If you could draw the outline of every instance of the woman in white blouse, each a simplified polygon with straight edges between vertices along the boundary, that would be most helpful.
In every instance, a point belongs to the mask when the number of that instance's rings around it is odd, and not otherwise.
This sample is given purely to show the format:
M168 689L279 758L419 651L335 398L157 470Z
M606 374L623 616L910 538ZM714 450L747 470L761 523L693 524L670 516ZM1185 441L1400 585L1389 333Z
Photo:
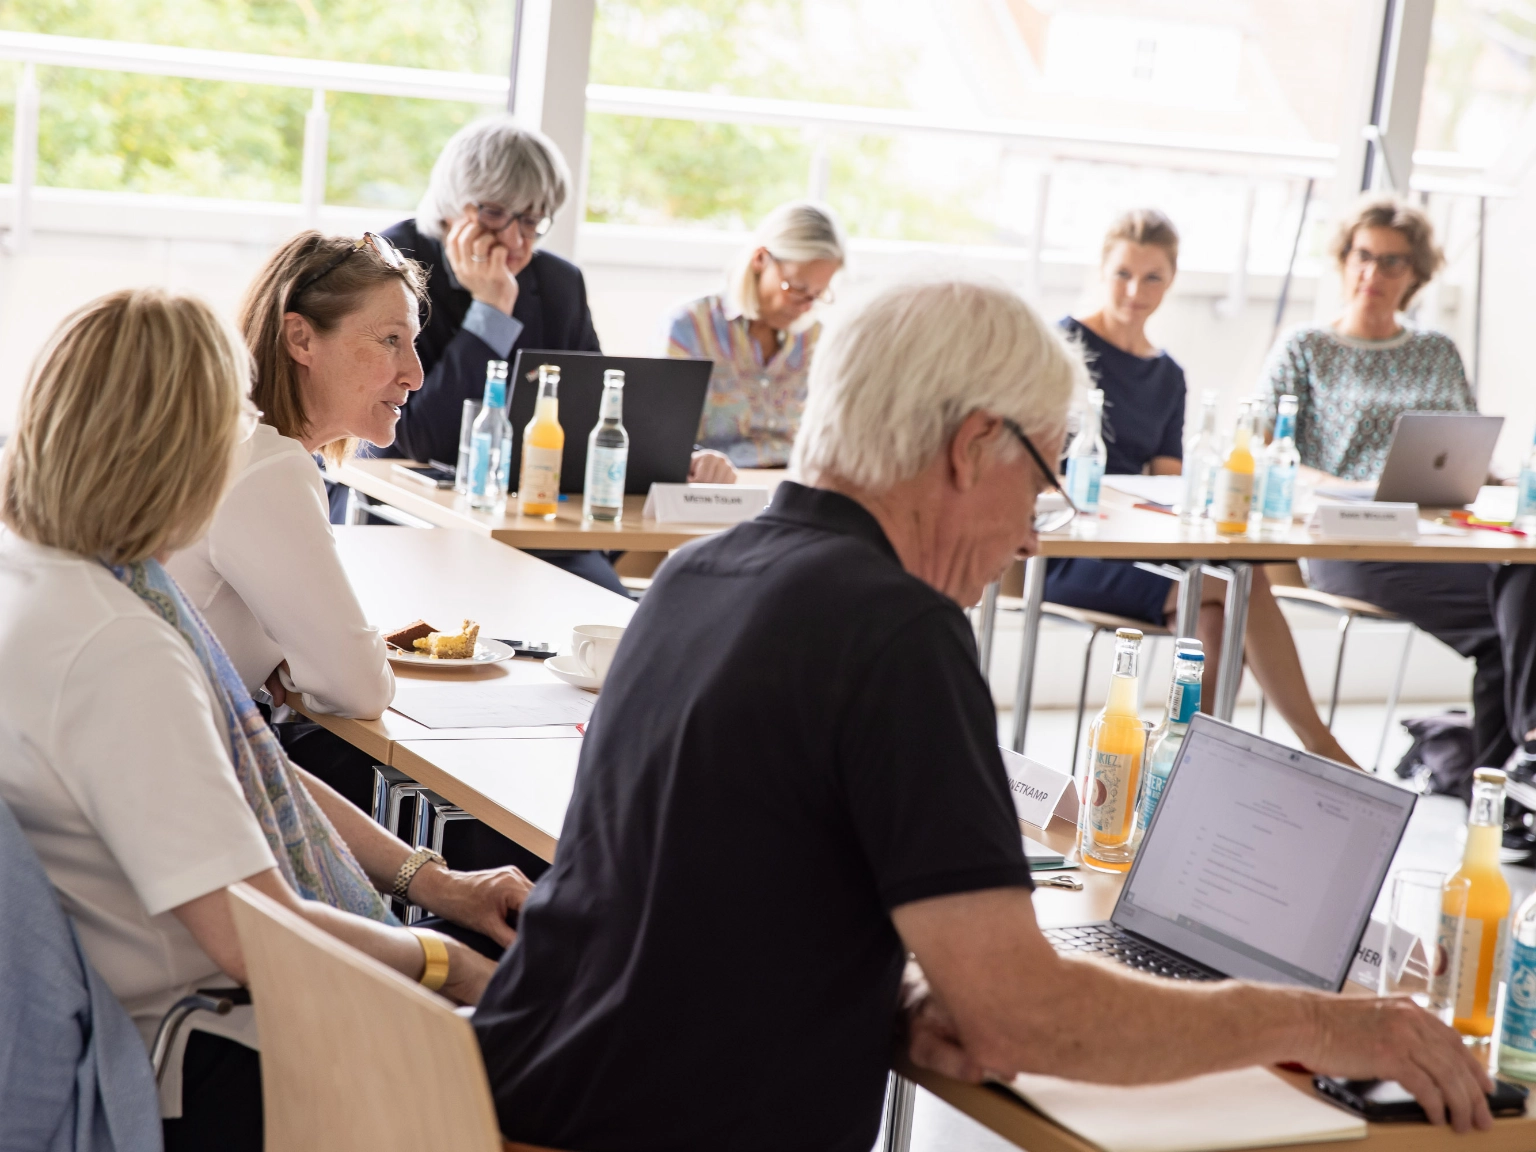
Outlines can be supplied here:
M196 988L244 980L245 965L225 889L242 880L397 970L463 1002L475 1002L494 968L490 960L437 933L401 928L380 893L406 887L412 899L510 940L504 915L520 902L505 872L471 877L428 863L287 762L225 654L159 561L206 531L228 477L241 426L249 359L238 338L200 301L147 289L116 292L77 311L46 346L28 384L0 477L0 733L0 797L11 808L77 928L86 955L150 1041L159 1018L177 998ZM198 1023L162 1094L168 1148L261 1148L259 1086L250 1020L235 1017Z

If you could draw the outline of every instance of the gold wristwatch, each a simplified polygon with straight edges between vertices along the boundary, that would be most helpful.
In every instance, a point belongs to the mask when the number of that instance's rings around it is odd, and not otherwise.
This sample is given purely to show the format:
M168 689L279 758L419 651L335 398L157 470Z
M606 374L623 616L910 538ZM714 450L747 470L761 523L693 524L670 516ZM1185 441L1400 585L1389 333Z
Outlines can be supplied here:
M411 883L418 871L428 863L433 861L446 866L445 858L439 853L428 848L419 848L406 858L398 870L393 882L392 895L405 901Z

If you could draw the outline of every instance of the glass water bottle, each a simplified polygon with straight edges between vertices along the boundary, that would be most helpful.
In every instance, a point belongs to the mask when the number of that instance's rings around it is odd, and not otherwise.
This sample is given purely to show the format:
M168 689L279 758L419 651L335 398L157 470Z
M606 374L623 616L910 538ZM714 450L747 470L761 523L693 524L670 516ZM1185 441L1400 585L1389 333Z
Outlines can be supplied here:
M505 483L509 465L503 459L510 451L510 426L506 413L506 397L507 383L505 361L489 361L481 409L471 428L468 495L471 507L481 511L495 511L502 506L507 494Z
M1092 389L1087 394L1087 400L1082 410L1080 427L1068 447L1066 468L1067 494L1080 512L1086 515L1097 515L1100 498L1100 489L1107 459L1107 453L1102 434L1104 395L1101 389Z
M1202 641L1180 637L1176 642L1173 678L1165 717L1151 736L1139 805L1142 830L1149 826L1192 719L1200 707L1204 660Z
M1536 440L1527 453L1522 465L1519 481L1518 502L1513 526L1529 533L1536 532Z
M1300 463L1299 454L1295 444L1295 428L1298 405L1297 396L1287 394L1279 399L1273 439L1265 453L1262 488L1256 500L1261 516L1261 529L1273 532L1288 531L1292 524L1296 479Z
M1206 390L1202 395L1201 421L1198 430L1185 441L1182 465L1183 492L1178 511L1181 522L1191 524L1204 517L1211 498L1215 469L1220 460L1217 429L1218 395L1214 390Z
M1507 972L1506 992L1497 1061L1500 1075L1536 1082L1536 891L1522 902L1513 918L1509 934L1512 954Z
M621 370L605 370L599 419L589 435L584 486L584 516L590 520L619 522L622 516L629 438L622 422L624 374Z

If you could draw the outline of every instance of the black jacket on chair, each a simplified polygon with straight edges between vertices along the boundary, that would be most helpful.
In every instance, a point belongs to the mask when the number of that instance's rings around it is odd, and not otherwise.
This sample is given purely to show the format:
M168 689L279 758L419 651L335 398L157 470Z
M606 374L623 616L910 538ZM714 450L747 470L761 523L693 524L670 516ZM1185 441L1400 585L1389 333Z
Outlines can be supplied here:
M451 282L442 243L420 234L410 218L389 228L384 233L404 255L427 265L431 315L415 342L425 375L424 383L402 409L394 445L376 454L426 461L432 458L452 465L456 460L463 401L483 396L487 360L502 358L478 336L461 328L472 301L471 293ZM601 352L588 306L583 275L577 266L549 252L537 250L528 266L517 276L519 291L512 317L524 325L507 359L510 363L518 348Z

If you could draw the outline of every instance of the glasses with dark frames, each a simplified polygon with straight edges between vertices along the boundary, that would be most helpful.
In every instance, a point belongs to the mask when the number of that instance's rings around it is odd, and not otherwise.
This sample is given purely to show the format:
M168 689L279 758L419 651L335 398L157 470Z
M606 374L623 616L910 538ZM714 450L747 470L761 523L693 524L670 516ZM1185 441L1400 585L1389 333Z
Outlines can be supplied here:
M1054 470L1048 464L1019 424L1007 417L999 417L1001 423L1023 446L1046 480L1048 489L1059 494L1065 503L1065 507L1045 510L1037 510L1034 525L1035 531L1042 534L1061 531L1079 515L1079 510L1061 486Z
M552 226L552 217L548 215L536 215L532 213L513 214L509 210L498 205L486 203L476 205L478 222L490 232L499 233L515 223L524 237L530 239L544 236Z
M365 232L354 244L336 255L317 272L305 279L289 293L287 300L289 310L304 292L344 263L350 256L366 247L371 247L382 262L390 269L397 270L404 267L405 261L399 250L384 236L371 232Z

